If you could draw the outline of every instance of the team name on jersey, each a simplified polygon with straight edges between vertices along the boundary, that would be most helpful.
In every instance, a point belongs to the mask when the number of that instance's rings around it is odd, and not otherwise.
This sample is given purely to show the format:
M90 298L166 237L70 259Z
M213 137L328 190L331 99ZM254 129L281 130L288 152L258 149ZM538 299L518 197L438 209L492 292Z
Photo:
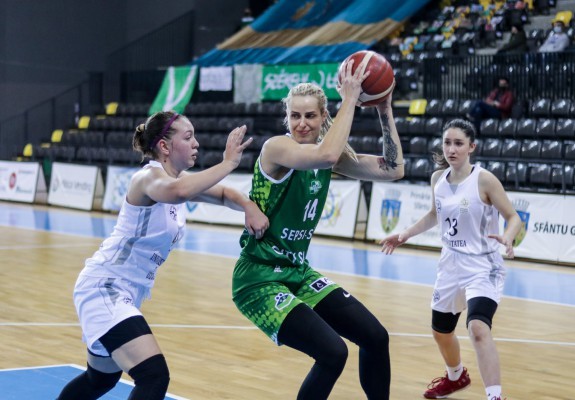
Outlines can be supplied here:
M467 245L465 240L449 240L448 242L450 247L454 247L452 248L458 247L456 248L462 247L466 247Z
M276 253L280 255L284 255L292 264L300 264L300 265L304 263L306 257L306 253L301 251L299 252L293 252L285 249L281 249L278 247L274 245L273 247L272 245L272 250Z
M307 240L311 240L314 231L313 229L307 230L293 230L288 228L284 228L282 231L281 238L290 241Z

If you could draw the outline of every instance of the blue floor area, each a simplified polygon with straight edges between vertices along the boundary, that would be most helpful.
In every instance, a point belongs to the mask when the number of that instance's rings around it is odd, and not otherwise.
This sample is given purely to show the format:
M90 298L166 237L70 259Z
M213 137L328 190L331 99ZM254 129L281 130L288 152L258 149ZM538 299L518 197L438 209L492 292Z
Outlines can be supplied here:
M68 365L54 366L20 369L0 370L0 398L3 400L49 400L56 399L62 389L68 382L81 373L81 369L77 367ZM133 386L120 381L112 391L111 391L99 399L103 400L124 400L128 397ZM169 395L164 398L170 400L183 399L180 397L173 397Z
M386 256L376 250L364 250L317 244L313 242L308 255L311 265L323 271L330 271L415 284L433 285L437 259L425 256L399 255ZM115 223L115 217L95 217L83 212L52 209L48 211L36 210L31 207L15 206L5 203L0 208L0 225L82 236L103 238L111 232ZM516 267L508 267L504 295L532 300L575 306L575 274ZM186 251L196 252L233 257L237 257L240 251L238 240L241 231L238 226L237 233L216 232L200 229L188 229L184 240L179 244L179 248Z

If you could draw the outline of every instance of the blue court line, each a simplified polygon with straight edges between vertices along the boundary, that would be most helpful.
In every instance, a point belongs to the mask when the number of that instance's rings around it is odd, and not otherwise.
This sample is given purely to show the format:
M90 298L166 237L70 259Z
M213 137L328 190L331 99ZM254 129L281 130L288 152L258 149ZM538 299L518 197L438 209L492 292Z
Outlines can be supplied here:
M437 258L399 254L385 255L376 250L366 250L318 244L312 243L308 255L311 265L320 270L414 284L433 285L435 279ZM115 216L97 217L84 212L57 209L37 210L32 207L2 203L0 207L0 225L80 236L105 238L112 230L116 221ZM504 292L505 296L572 306L575 306L575 274L507 266L507 275ZM188 228L184 239L177 247L182 250L231 257L237 257L240 251L238 240L242 229L237 226L237 233L218 232L195 228Z
M0 370L0 398L3 400L47 400L56 399L63 387L71 380L81 373L84 368L71 364L69 365L61 365ZM122 379L115 388L99 399L104 400L124 400L129 396L130 392L133 388L133 384ZM167 400L185 400L185 398L169 394L164 398Z

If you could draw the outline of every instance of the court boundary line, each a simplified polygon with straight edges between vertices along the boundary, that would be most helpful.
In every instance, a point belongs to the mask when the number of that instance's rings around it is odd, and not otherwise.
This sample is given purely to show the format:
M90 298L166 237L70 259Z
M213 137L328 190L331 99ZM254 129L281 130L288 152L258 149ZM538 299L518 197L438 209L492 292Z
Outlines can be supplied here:
M150 324L150 327L164 329L201 329L232 330L258 330L256 326L212 325L178 324ZM541 344L559 346L575 346L575 342L565 342L530 339L504 338L500 338L494 337L494 341L514 343L537 344ZM20 322L0 322L0 327L29 327L33 326L44 327L79 327L80 323L42 323L34 322L30 323ZM401 332L388 332L390 336L418 338L433 338L432 334L403 333ZM469 336L456 336L461 340L469 340Z

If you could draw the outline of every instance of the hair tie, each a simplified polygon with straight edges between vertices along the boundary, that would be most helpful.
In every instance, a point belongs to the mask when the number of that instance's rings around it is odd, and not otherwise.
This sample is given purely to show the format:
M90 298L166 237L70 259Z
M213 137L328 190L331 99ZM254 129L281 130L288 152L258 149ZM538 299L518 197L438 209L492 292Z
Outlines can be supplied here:
M175 113L174 114L169 120L160 133L153 140L150 146L150 150L154 150L153 149L156 145L167 133L173 123L180 115L181 114Z

